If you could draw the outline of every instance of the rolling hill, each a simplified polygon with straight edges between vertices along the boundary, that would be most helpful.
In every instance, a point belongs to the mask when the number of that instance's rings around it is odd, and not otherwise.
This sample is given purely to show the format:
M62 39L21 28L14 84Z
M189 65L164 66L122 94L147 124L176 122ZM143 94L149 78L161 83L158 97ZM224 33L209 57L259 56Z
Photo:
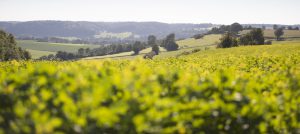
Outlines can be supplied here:
M27 22L0 22L0 28L4 30L13 34L18 37L22 36L45 37L75 37L83 39L87 39L93 38L96 36L102 35L106 33L112 34L125 33L130 33L133 35L132 38L144 38L151 34L155 35L158 37L163 37L170 33L175 33L178 38L185 38L190 37L197 33L200 33L206 31L204 30L213 26L213 24L171 24L156 22L98 22L76 21L29 21Z
M204 37L201 39L196 40L193 38L189 38L182 40L177 41L177 43L179 46L179 50L175 51L166 51L164 48L160 47L160 54L157 56L154 57L159 58L164 58L169 57L176 56L182 53L194 50L195 49L200 49L202 50L207 49L213 47L215 47L221 37L221 35L219 34L208 35ZM133 55L133 52L127 52L116 54L101 56L90 57L84 58L82 58L86 60L97 59L104 59L108 58L115 59L130 59L138 57L143 57L143 55L149 52L151 52L151 48L147 48L143 50L141 50L139 55Z

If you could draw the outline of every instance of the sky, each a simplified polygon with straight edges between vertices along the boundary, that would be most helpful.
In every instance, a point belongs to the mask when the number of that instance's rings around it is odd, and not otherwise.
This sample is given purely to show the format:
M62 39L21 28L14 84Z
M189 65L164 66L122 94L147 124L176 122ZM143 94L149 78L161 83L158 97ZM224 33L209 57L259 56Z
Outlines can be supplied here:
M170 23L204 23L225 24L229 24L236 22L247 24L300 24L300 0L0 0L0 21L22 21L45 20L57 20L80 21L103 21L107 22L118 21L137 21L141 22L148 21L156 21Z

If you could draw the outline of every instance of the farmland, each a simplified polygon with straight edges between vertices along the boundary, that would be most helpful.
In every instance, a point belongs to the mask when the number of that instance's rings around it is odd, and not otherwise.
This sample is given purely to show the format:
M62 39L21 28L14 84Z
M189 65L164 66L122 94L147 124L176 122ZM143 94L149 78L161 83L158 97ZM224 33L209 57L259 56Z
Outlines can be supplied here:
M32 40L18 40L17 42L19 47L26 49L27 49L32 52L32 56L35 58L39 58L38 57L50 54L55 53L58 51L75 52L80 48L95 48L99 47L98 45L94 45L78 44L73 44L55 43L43 42L39 42Z
M32 56L33 59L37 59L38 58L46 55L55 54L55 52L45 51L37 50L27 49L25 50L29 51Z
M282 37L286 39L295 38L300 38L300 31L298 30L284 30L284 35ZM264 30L264 36L267 38L273 38L273 39L275 38L274 31L275 30L268 29L266 30ZM245 34L245 33L249 32L249 30L245 30L241 32L241 34Z
M225 49L217 49L202 51L188 55L183 55L176 58L159 58L152 60L144 60L140 58L132 60L82 60L74 62L48 62L16 61L6 62L0 65L0 95L3 100L0 104L0 133L52 133L56 132L67 133L93 133L98 132L107 133L203 133L265 133L270 132L279 133L283 132L297 133L300 126L299 114L300 76L300 43L295 42L282 42L282 44L240 47Z
M166 51L164 48L160 47L160 54L155 58L162 58L173 57L185 52L191 51L195 49L201 49L203 50L209 48L214 48L219 41L219 40L221 37L221 35L217 34L215 35L209 35L197 40L193 38L189 38L182 40L177 41L177 42L179 46L179 50L175 51ZM107 58L116 59L132 59L137 57L141 57L145 54L151 52L151 48L146 48L148 49L141 50L139 55L133 55L132 56L133 52L126 52L117 54L102 56L98 56L85 58L83 58L88 60L93 59L103 59Z
M23 48L24 48L29 50L34 58L38 58L42 56L50 54L54 54L58 51L75 52L80 48L96 48L99 46L97 45L73 44L53 43L42 42L38 42L30 40L19 40L17 44ZM176 56L182 54L180 53L189 52L195 49L202 49L200 50L209 49L214 49L214 48L219 41L222 35L218 34L212 34L214 35L209 35L205 36L202 38L197 40L193 38L189 38L182 40L177 41L177 42L179 46L179 50L175 51L166 51L164 48L160 47L160 51L161 51L160 55L156 56L156 58L163 58ZM118 59L132 59L137 57L141 57L145 54L151 51L151 48L146 48L148 49L141 50L139 55L133 55L132 56L133 52L123 52L121 53L102 56L98 56L83 58L88 60L95 59L103 59L107 58ZM300 39L300 32L296 30L285 30L285 34L282 36L287 40L292 41L297 43L298 41L297 37L298 38ZM274 30L265 30L264 33L266 38L275 38L274 34ZM243 34L249 32L248 30L245 30L240 33ZM275 40L274 44L283 43L281 42L276 42Z

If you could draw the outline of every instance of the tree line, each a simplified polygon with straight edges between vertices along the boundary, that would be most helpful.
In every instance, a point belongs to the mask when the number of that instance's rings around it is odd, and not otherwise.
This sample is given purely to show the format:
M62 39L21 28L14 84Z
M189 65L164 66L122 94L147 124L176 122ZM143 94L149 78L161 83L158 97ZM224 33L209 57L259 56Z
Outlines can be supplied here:
M242 25L238 23L234 23L230 25L221 25L220 27L216 27L212 28L210 31L209 30L207 34L224 34L228 32L236 34L244 29Z
M228 32L224 34L220 40L221 40L217 47L220 48L227 48L240 46L253 45L270 45L273 43L270 41L265 41L263 30L260 28L254 28L248 33L244 35L238 36L235 35L235 34Z
M266 29L265 25L261 27L263 28L254 28L250 26L246 26L244 27L238 23L234 23L230 25L223 25L219 27L215 27L210 30L207 34L223 34L223 37L219 40L221 40L217 47L220 48L225 48L234 47L242 45L265 45L263 44L269 45L273 43L269 40L266 41L264 37L264 32L262 31ZM284 35L284 31L285 29L292 30L299 30L299 27L295 27L289 26L287 28L284 26L279 27L278 25L273 25L274 33L275 36L277 41L279 41L283 39L280 37ZM244 35L240 35L240 32L244 30L250 30L250 32ZM195 35L194 38L196 39L201 38L205 35Z
M281 29L286 30L299 30L299 27L295 26L294 27L292 26L286 26L288 27L284 26L280 26L275 24L274 26L273 24L273 30Z
M17 46L17 43L13 35L11 34L9 34L2 30L0 30L0 61L18 60L27 60L31 59L31 55L28 51L24 50L20 47Z
M34 40L38 42L42 42L59 43L77 44L88 44L95 45L112 44L129 43L133 42L132 39L119 39L115 38L111 39L94 39L90 38L84 39L74 38L76 39L71 39L60 37L41 37L23 36L19 36L21 37L17 37L17 39L22 40Z
M172 51L176 50L180 47L179 46L176 42L174 33L168 34L165 38L161 40L157 40L156 36L152 35L149 35L148 38L147 42L135 41L134 43L120 44L114 44L101 46L98 48L91 49L89 48L81 48L75 53L66 52L62 51L58 51L55 55L51 54L47 56L43 56L38 59L39 60L75 60L80 58L96 56L101 56L114 54L133 51L133 55L137 55L139 54L141 50L151 47L152 51L145 56L143 57L152 59L152 57L159 54L160 50L159 51L159 46L163 47L164 48L168 51Z

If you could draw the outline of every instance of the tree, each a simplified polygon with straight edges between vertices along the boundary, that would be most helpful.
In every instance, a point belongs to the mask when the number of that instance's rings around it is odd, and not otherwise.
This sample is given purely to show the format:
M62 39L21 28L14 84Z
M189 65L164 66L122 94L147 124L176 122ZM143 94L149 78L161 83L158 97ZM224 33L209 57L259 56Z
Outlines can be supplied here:
M55 55L51 54L47 56L47 59L50 60L55 60Z
M160 54L159 53L159 46L156 44L152 46L152 51L155 52L156 55Z
M294 30L299 30L299 27L295 27Z
M31 54L27 51L23 51L23 55L25 60L27 60L31 59Z
M11 34L9 34L4 31L0 30L0 61L17 60L26 60L31 59L31 56L29 52L19 47L17 47L17 43L13 35Z
M155 45L156 43L156 37L153 35L149 35L148 38L148 42L147 42L149 46Z
M138 55L141 49L142 49L142 45L140 41L136 41L133 45L133 48L132 48L134 52L134 55Z
M263 25L262 28L264 30L266 30L266 26Z
M72 53L70 53L63 51L58 51L55 56L55 59L60 60L73 60L78 58L76 54Z
M240 45L263 45L265 41L264 37L263 30L259 28L254 28L256 29L253 29L248 33L247 34L240 37L239 42Z
M239 40L239 44L242 45L250 45L254 44L251 36L250 33L247 33L247 34L240 37Z
M85 55L85 52L84 48L80 48L79 50L78 48L78 54L81 58L82 57Z
M288 26L288 30L293 30L293 27L292 26Z
M232 25L231 23L230 30L230 31L236 34L237 33L243 30L243 26L238 23L233 23Z
M284 33L283 28L280 28L276 30L275 29L274 33L276 37L277 41L279 41L281 36L285 34Z
M273 30L277 30L278 29L278 25L274 24L276 25L273 25Z
M153 50L156 54L157 56L159 53L159 47L156 42L156 37L153 35L149 35L148 38L148 45L152 47L152 52Z
M229 25L221 25L219 28L217 27L212 28L208 33L209 34L223 34L230 31L231 30L231 26Z
M250 31L250 36L251 34L254 44L252 45L263 45L265 41L264 36L263 30L259 28L255 28L257 29L254 29Z
M90 48L86 48L85 51L86 54L89 54L90 52Z
M175 41L175 34L173 33L171 34L169 34L165 39L162 44L162 48L163 47L168 51L172 51L177 50L179 46L178 45Z
M237 45L237 40L229 33L225 33L221 39L220 38L221 42L220 45L219 43L217 47L220 48L225 48L236 47Z

